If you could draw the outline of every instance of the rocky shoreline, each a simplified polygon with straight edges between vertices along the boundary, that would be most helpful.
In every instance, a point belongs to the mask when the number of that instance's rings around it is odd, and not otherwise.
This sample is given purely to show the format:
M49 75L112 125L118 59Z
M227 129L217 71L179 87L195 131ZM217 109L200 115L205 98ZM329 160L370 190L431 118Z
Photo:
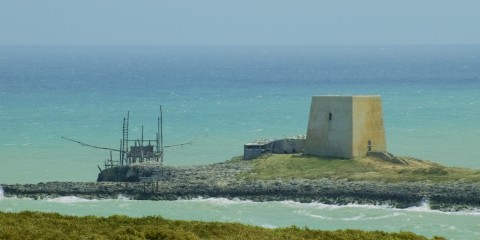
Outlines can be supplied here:
M437 209L445 211L454 211L466 209L480 208L480 182L443 182L437 183L425 182L410 182L388 183L373 181L348 181L344 179L302 179L252 180L238 177L238 174L250 170L250 164L243 162L236 163L224 163L201 166L187 167L161 167L157 165L146 165L124 166L103 171L99 176L98 182L52 182L33 184L2 184L5 197L25 197L37 199L64 196L75 196L92 199L116 198L121 195L138 200L169 200L216 197L258 201L274 201L291 200L301 202L320 202L330 204L346 204L350 203L373 204L386 204L398 208L404 208L421 205L427 201L432 209Z

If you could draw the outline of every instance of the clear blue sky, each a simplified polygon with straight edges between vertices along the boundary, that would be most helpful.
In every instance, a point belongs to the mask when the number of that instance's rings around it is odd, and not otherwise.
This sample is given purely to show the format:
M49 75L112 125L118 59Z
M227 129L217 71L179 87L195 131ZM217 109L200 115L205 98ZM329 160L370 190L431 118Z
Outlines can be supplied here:
M0 44L99 45L318 45L347 44L351 45L394 44L480 44L480 0L312 0L173 0L169 1L159 0L0 0Z

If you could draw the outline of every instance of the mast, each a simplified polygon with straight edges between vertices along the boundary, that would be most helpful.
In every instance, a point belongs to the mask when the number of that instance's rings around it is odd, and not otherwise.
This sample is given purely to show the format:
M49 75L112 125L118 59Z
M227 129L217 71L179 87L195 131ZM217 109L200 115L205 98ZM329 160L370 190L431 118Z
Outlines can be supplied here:
M121 144L121 165L125 165L129 164L128 160L126 157L128 150L128 135L129 129L128 131L129 125L129 111L127 112L127 116L123 121L123 138L122 140L123 144Z
M160 156L161 158L160 153L160 117L158 117L157 120L157 125L156 142L156 148L155 150L157 154L156 159L157 162L161 161L160 160Z
M142 124L141 137L141 142L139 143L140 147L140 152L141 156L140 157L140 161L138 162L143 163L144 161L144 147L143 149L144 143L144 127Z
M160 138L160 161L163 165L163 153L164 155L163 146L163 117L162 108L160 104L160 109L159 126L159 135L157 132L157 136L161 137ZM157 145L158 147L158 142Z
M123 141L124 140L120 139L120 148L119 155L120 165L124 165L124 158L123 160L124 155L123 150L122 152L123 146Z

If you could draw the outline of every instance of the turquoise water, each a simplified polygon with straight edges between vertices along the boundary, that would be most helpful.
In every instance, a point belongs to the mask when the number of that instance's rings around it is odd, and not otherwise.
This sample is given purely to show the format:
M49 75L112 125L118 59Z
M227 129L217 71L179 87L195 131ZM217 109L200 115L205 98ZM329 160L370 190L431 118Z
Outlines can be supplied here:
M329 205L318 203L300 203L289 201L260 203L248 201L230 200L219 198L169 201L141 201L129 200L121 196L117 199L107 200L89 200L73 197L65 197L41 200L8 198L0 199L0 208L4 211L10 211L33 210L83 216L87 215L108 216L115 214L134 216L160 215L166 218L173 219L236 222L272 228L278 227L303 226L313 229L333 230L348 228L368 230L381 230L390 232L409 231L431 237L437 235L444 236L450 239L478 239L480 235L480 211L476 211L449 213L431 210L426 203L420 206L406 209L397 209L386 206L379 206L352 204L343 206Z
M306 133L311 96L329 94L381 94L382 98L389 151L397 155L406 155L434 161L451 166L480 168L480 46L298 47L22 47L0 46L0 183L32 183L50 181L94 181L98 172L97 165L101 165L110 153L81 146L61 139L65 136L95 145L117 148L121 137L122 118L130 111L131 137L139 138L141 126L145 124L145 137L154 137L159 104L163 106L165 144L169 145L194 140L192 145L171 149L166 154L165 164L170 165L188 165L220 162L242 154L243 143L260 138L278 138ZM299 214L287 215L298 210L292 210L290 205L283 203L256 203L235 201L227 207L214 201L144 202L128 201L129 211L119 207L123 202L119 200L67 203L3 198L0 202L0 209L12 210L31 209L62 212L72 214L98 214L78 206L100 206L106 210L101 215L120 213L136 216L147 214L143 204L167 211L151 212L171 218L239 221L253 224L279 226L304 225L322 229L332 229L349 227L394 231L407 230L429 235L453 226L456 230L445 230L452 238L461 239L473 235L480 223L480 218L474 213L445 214L428 210L414 211L364 206L348 208L323 206L317 209L310 205L294 204L298 208L304 208L316 215L328 214L326 219ZM391 222L373 220L377 214L390 216ZM345 220L356 216L362 216L359 221ZM206 208L204 212L181 210ZM259 208L276 211L262 213ZM395 224L396 220L406 224ZM345 211L351 214L343 217Z

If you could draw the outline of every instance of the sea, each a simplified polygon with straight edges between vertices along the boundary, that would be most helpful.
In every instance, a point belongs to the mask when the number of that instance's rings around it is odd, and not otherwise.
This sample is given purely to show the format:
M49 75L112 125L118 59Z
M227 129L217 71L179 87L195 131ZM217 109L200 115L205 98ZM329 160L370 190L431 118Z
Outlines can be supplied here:
M409 156L455 167L480 168L480 46L443 46L406 46L0 46L0 211L15 212L26 210L52 212L82 216L87 215L108 216L118 214L138 217L156 215L171 219L235 222L272 228L295 226L326 230L345 229L381 230L390 232L409 231L429 237L437 235L453 239L480 239L480 209L456 212L443 212L431 209L427 200L414 207L401 210L387 205L365 205L354 203L346 205L329 205L318 202L304 203L290 201L258 202L218 198L179 199L175 201L136 201L124 196L108 200L95 199L89 200L71 196L38 200L25 198L5 197L1 184L34 183L53 181L95 181L100 168L111 153L107 150L91 148L62 138L70 138L90 145L119 149L124 116L130 115L130 139L141 139L143 129L145 139L155 139L160 106L163 112L163 130L164 144L172 147L166 148L164 164L171 166L207 164L221 162L243 154L243 144L259 139L277 139L306 133L311 97L317 95L381 95L387 138L387 151L400 156Z

